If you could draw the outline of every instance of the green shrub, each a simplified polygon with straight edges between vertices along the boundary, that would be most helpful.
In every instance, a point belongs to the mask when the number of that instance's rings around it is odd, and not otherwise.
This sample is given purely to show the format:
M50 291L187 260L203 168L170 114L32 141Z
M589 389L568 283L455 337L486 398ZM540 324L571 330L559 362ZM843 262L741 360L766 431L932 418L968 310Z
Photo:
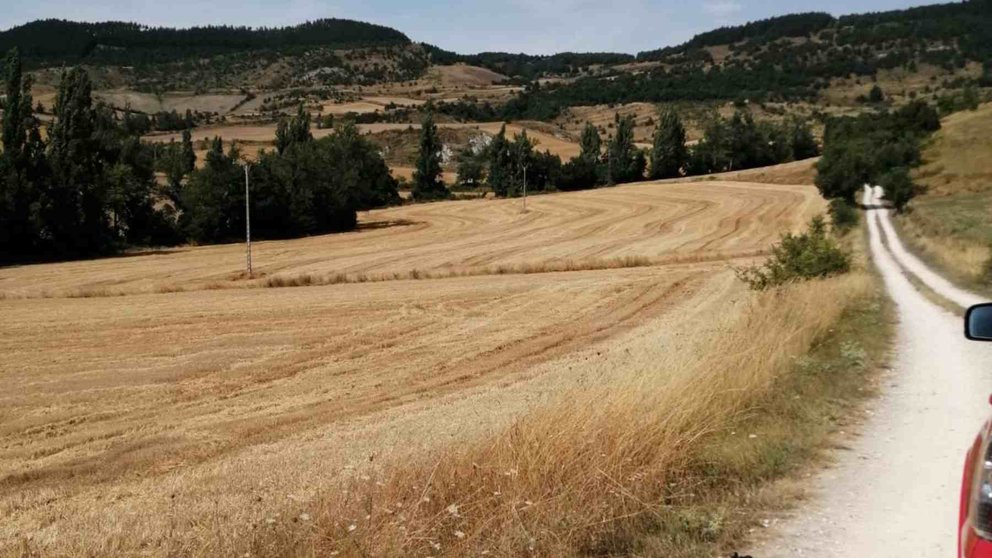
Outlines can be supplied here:
M772 254L763 265L737 270L737 276L755 290L763 290L796 281L827 277L847 272L850 268L851 258L850 254L838 245L836 241L828 232L826 224L822 217L816 217L811 221L807 231L797 235L790 233L783 235L779 243L772 250Z
M841 232L845 232L853 227L858 223L859 219L858 213L854 206L843 199L836 198L829 201L829 214L831 223L834 230Z

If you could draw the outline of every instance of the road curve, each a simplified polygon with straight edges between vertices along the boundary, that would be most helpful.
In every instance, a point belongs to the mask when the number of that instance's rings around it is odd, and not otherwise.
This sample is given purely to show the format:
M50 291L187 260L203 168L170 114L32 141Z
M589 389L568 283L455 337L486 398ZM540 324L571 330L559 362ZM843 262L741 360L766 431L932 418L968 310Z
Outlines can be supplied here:
M898 323L891 371L885 376L883 393L871 410L858 436L854 436L833 467L811 481L812 500L778 524L767 542L750 552L756 558L781 558L805 555L820 557L952 557L956 551L956 529L959 482L965 452L985 417L990 413L986 400L992 388L992 345L969 342L963 339L961 317L930 301L914 287L907 274L961 307L982 300L979 296L956 288L903 249L889 219L889 211L877 205L882 192L868 188L864 194L872 258L897 309Z

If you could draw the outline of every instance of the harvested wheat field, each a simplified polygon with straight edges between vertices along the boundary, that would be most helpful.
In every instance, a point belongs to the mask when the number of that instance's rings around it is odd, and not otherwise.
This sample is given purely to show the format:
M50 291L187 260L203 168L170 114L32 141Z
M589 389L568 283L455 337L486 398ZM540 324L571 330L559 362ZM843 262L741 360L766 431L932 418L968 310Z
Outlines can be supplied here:
M766 250L780 232L798 229L824 206L813 187L711 182L703 184L645 184L530 198L526 214L517 200L480 200L414 205L361 214L359 232L254 245L255 280L242 279L243 245L193 247L107 259L0 269L0 383L0 544L0 554L33 551L46 555L209 555L341 553L364 555L366 550L336 546L333 514L353 504L339 498L341 486L446 448L480 441L576 389L618 389L637 370L665 379L668 369L698 359L701 344L747 309L747 295L730 268ZM802 350L815 328L794 339L768 339L767 350L779 356ZM408 547L383 537L376 553L425 555L427 537ZM807 300L804 311L828 324L829 318Z

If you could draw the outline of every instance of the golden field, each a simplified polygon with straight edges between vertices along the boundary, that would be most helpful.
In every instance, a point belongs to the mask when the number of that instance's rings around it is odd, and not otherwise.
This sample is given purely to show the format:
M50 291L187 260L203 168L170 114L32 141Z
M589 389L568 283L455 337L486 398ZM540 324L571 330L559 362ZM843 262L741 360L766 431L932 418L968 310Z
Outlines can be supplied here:
M254 244L255 279L243 278L243 245L189 247L97 260L0 268L0 382L0 554L36 551L46 555L356 554L423 554L439 524L464 556L489 548L504 554L519 543L519 531L496 528L520 511L513 503L476 504L455 485L478 458L500 468L521 456L505 452L510 426L526 444L549 444L513 474L514 501L548 502L523 494L534 486L582 483L581 477L549 478L566 457L578 475L602 467L593 484L600 488L613 474L660 474L683 455L677 451L769 387L792 356L803 352L844 308L827 302L865 289L863 280L842 280L791 290L777 298L748 295L731 270L766 250L781 232L799 229L825 206L813 187L713 181L699 184L647 183L585 192L532 197L523 213L520 200L478 200L405 206L361 214L358 232ZM429 516L409 526L426 532L406 540L375 512L361 528L370 546L348 546L349 525L360 521L365 500L350 500L340 487L380 478L385 497L418 505L425 468L449 479L439 498L462 498L463 510L491 508L460 527L431 519L455 502L432 500ZM576 491L550 507L545 519L579 504ZM586 436L606 458L601 464L575 436ZM620 512L620 508L590 506L594 514ZM487 481L461 489L490 490ZM369 509L394 508L384 500ZM571 547L545 546L552 554Z

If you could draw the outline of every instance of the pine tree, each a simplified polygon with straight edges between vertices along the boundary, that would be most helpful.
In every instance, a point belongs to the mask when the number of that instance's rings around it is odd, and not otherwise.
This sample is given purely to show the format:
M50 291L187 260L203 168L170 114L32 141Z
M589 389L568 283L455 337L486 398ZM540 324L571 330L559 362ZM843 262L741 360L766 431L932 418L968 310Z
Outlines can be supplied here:
M432 113L429 109L422 120L418 158L413 177L413 197L418 200L441 199L449 197L449 193L442 179L441 152L443 147L440 141Z
M662 115L655 133L651 157L650 178L655 179L675 178L679 176L688 159L688 152L686 146L686 134L685 129L677 114L671 110L666 110Z

